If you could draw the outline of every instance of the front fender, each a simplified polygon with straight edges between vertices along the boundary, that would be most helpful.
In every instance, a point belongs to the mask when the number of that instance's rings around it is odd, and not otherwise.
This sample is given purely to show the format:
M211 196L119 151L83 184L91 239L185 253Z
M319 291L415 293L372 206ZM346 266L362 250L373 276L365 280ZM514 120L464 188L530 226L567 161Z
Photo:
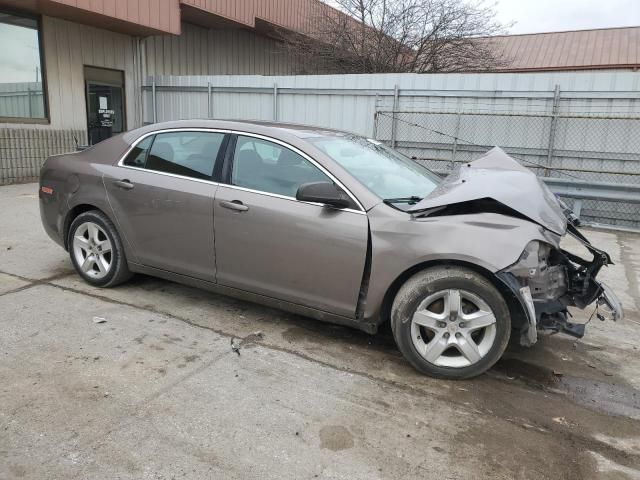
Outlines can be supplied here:
M379 205L369 211L372 255L371 260L371 272L364 317L368 319L377 319L387 292L398 278L418 265L431 262L444 263L451 261L476 265L494 274L516 262L527 244L532 240L557 243L557 239L550 237L542 227L526 220L496 213L487 213L420 218L415 218L408 214L394 210L385 205Z

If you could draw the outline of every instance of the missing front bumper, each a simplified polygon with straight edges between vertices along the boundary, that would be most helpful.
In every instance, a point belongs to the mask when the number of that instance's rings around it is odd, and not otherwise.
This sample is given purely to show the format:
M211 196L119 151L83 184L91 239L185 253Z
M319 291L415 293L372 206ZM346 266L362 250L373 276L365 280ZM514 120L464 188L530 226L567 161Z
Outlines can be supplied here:
M538 329L558 333L563 333L577 338L581 338L585 335L586 323L574 323L567 320L567 311L560 311L549 314L542 314L538 321ZM590 319L595 315L599 320L604 321L608 320L617 321L622 320L624 316L622 306L618 298L608 286L601 282L597 282L601 292L595 302L595 310L591 315Z
M586 324L570 322L568 307L583 309L595 303L594 315L599 319L617 321L623 319L623 311L619 299L607 285L595 279L602 267L613 264L607 253L595 247L578 231L571 225L567 232L581 243L594 256L590 261L565 250L535 241L529 243L516 263L498 274L520 303L523 320L519 322L520 344L524 346L533 345L537 340L537 330L541 330L567 334L577 338L583 338Z

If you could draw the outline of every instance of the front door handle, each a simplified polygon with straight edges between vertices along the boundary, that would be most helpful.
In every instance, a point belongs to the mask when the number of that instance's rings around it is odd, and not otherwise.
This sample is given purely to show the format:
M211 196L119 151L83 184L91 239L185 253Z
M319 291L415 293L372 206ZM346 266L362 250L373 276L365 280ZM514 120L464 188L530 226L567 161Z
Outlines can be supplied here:
M127 179L122 179L124 180L116 181L112 182L119 188L127 190L130 190L134 188L134 184L132 183Z
M220 206L224 208L240 212L244 212L250 209L249 208L249 207L243 204L241 201L237 200L232 200L234 201L220 201Z

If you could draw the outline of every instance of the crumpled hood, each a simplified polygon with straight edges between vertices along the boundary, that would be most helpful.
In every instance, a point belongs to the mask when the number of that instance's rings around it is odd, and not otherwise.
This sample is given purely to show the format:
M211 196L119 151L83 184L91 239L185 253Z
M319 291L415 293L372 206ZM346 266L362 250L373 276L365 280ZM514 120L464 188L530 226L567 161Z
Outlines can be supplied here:
M414 213L458 203L490 198L514 210L546 228L560 235L566 233L567 219L555 196L541 180L498 147L494 147L482 157L470 163L465 163L455 172L446 177L432 192L408 211Z

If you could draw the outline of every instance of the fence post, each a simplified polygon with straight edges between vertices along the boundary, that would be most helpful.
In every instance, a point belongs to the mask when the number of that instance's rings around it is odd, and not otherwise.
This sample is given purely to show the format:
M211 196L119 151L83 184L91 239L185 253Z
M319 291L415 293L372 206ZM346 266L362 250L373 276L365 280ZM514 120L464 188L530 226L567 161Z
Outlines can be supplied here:
M32 105L32 92L30 87L28 85L27 87L28 103L28 107L29 117L32 118L33 118Z
M209 80L207 88L207 92L208 98L207 96L208 113L208 117L210 120L213 116L212 92L212 88L211 83Z
M374 116L372 132L373 137L372 138L377 140L377 131L378 113L377 109L379 98L379 94L377 91L375 95L374 106Z
M551 118L548 147L547 157L547 161L546 163L547 167L552 167L554 144L555 146L555 139L557 124L560 96L560 85L556 83L554 94ZM543 176L548 177L549 175L549 168L545 168Z
M274 83L273 88L273 120L276 121L278 120L278 88L277 83Z
M396 84L394 87L394 95L392 113L391 139L391 147L394 148L396 147L396 137L397 133L396 131L397 127L396 112L398 110L399 90L399 86Z
M579 219L581 214L581 212L583 205L583 199L576 199L573 204L572 210L575 216Z
M451 166L452 172L455 168L455 162L457 151L458 143L458 139L461 121L462 116L459 110L456 114L456 120L454 134L454 140L452 154L451 162Z
M155 76L152 81L152 115L153 123L157 123L157 115L156 94L156 85Z

